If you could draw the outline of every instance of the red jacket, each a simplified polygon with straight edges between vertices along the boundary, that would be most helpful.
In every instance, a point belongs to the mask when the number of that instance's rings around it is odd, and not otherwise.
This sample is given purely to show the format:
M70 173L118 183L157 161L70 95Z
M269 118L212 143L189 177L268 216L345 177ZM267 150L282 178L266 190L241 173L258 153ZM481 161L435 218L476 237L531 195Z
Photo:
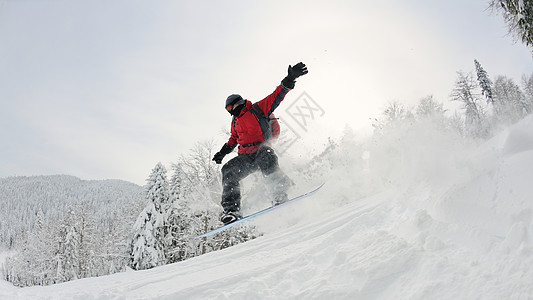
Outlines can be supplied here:
M231 135L227 143L230 146L234 146L237 142L240 146L239 147L238 153L241 154L253 153L257 151L261 143L265 142L259 123L255 115L250 110L253 104L247 99L245 105L239 116L233 118L231 128ZM257 104L266 116L270 115L272 117L272 113L279 105L286 95L291 90L281 85L279 85L274 92L262 100L258 101ZM273 124L272 126L274 130L279 130L279 124Z

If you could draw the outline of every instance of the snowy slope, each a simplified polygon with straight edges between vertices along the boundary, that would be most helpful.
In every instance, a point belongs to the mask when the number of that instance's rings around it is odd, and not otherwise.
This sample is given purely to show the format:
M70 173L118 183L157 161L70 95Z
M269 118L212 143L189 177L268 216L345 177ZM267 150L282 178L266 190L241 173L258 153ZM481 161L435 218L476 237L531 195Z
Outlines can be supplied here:
M263 227L268 231L266 235L250 242L175 264L144 271L132 271L99 278L90 278L47 287L16 288L5 282L0 282L0 299L306 299L532 299L533 294L533 115L480 146L464 145L430 134L415 147L396 147L396 156L381 156L376 152L370 152L382 165L370 165L370 173L374 168L391 170L390 183L381 192L357 199L347 169L330 176L327 184L320 193L304 201L290 205L279 212L261 217L257 224L278 221L280 226ZM408 135L388 146L414 145ZM333 209L338 202L347 204ZM327 212L316 208L328 207Z
M23 176L0 178L0 247L8 245L12 241L19 242L24 232L31 231L35 224L40 210L43 214L44 223L53 222L62 219L68 210L77 204L84 203L91 212L91 216L98 216L98 222L106 224L116 220L116 215L122 215L126 221L131 218L124 209L131 208L136 211L140 205L144 205L143 188L135 184L119 180L82 180L74 176L60 175L50 176Z

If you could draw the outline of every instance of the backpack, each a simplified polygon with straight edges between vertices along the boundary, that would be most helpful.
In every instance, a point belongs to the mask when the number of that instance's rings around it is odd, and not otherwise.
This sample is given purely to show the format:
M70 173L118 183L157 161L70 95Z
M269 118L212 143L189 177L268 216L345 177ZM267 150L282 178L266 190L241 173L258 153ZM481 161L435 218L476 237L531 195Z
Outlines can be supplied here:
M250 108L250 112L252 112L256 118L260 126L263 136L265 142L274 140L278 138L280 134L280 126L278 121L274 114L270 113L269 115L265 115L256 103Z
M260 126L264 140L263 142L252 143L239 146L244 147L256 146L268 141L273 141L279 137L280 133L280 126L278 121L274 114L272 113L267 117L257 105L258 104L253 104L249 111L255 116ZM236 119L234 116L232 126L236 127L235 126Z

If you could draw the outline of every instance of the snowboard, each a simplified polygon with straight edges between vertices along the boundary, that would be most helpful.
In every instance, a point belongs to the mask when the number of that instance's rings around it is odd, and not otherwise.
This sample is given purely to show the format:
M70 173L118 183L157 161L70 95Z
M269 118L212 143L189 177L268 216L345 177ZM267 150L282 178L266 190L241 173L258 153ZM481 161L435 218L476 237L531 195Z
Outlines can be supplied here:
M266 213L283 206L293 202L310 196L314 194L321 189L324 185L324 183L320 185L320 186L313 190L304 194L298 196L290 199L280 204L269 207L254 213L246 216L231 223L222 226L212 230L200 235L196 235L192 236L198 238L211 236L215 234L223 231L241 223L248 221L258 216Z

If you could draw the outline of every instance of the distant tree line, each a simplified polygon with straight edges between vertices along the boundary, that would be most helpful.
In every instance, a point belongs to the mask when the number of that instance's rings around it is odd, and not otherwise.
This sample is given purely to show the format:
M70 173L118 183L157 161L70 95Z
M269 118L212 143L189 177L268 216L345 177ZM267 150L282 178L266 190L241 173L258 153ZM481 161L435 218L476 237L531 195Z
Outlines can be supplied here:
M430 95L421 99L416 107L410 108L397 101L391 102L384 108L381 118L375 120L373 125L378 131L384 129L389 124L403 120L414 120L431 116L440 116L441 121L446 123L448 127L453 128L465 136L481 138L489 137L499 129L520 120L533 111L533 75L523 75L519 85L512 79L499 74L493 82L478 60L474 60L475 70L468 72L457 71L457 78L450 96L450 100L461 103L462 113L455 112L452 116L447 115L443 105Z
M134 219L142 204L141 188L134 184L116 180L98 181L83 181L73 176L54 176L13 177L0 180L0 200L3 207L2 214L3 247L8 247L15 252L14 256L7 258L2 270L3 277L17 286L44 285L62 282L80 278L103 275L123 271L129 259L127 247Z

